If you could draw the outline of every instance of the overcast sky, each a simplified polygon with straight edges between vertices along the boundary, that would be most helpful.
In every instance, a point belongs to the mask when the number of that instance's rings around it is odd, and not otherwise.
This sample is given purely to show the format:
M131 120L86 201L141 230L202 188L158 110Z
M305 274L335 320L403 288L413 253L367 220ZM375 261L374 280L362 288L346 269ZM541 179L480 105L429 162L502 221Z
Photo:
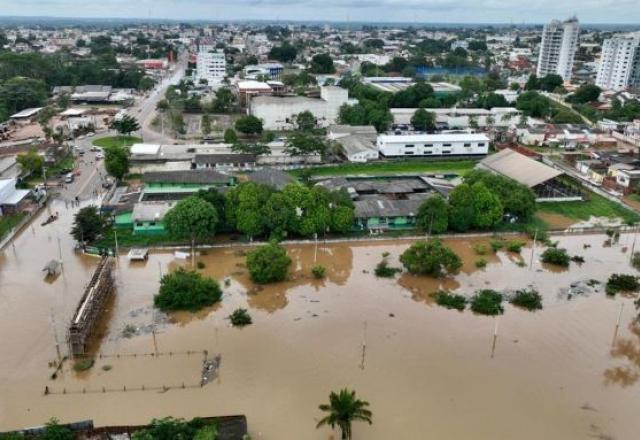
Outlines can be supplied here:
M7 16L23 16L159 18L217 20L267 19L355 21L397 21L423 23L445 22L458 23L542 23L554 18L566 18L574 14L584 23L640 23L640 0L6 0L0 0L0 14Z

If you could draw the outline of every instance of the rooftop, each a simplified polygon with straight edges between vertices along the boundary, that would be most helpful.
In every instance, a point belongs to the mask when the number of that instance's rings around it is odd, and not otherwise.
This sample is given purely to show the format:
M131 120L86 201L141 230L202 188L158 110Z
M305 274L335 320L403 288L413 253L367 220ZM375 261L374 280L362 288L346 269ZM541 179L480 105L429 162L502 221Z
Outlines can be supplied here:
M142 180L146 183L163 183L186 184L202 184L227 183L232 177L218 172L211 169L203 169L199 170L162 171L154 172L148 172L142 175Z
M531 188L543 183L563 174L562 172L530 158L510 149L505 149L497 153L489 156L480 161L477 167L482 169L486 169L512 179Z

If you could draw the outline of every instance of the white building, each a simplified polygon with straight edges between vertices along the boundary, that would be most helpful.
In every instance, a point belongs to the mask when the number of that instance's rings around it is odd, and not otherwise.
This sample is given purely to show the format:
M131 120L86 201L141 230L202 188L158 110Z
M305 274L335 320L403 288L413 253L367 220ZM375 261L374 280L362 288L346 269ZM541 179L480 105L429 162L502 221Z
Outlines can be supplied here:
M315 116L318 127L326 127L337 122L341 105L349 103L348 90L334 86L323 86L320 99L297 96L291 97L257 96L251 99L248 110L250 114L262 119L264 129L271 130L285 130L295 128L295 116L304 111L309 111Z
M509 107L495 107L489 110L482 108L437 108L425 109L426 111L434 114L436 118L436 123L445 125L450 129L470 129L471 121L475 120L479 127L495 126L508 127L519 122L521 113L517 108ZM410 125L413 116L417 109L415 108L392 108L390 111L393 117L395 124L406 125Z
M539 78L549 74L558 74L566 81L571 80L575 54L578 47L579 25L577 18L574 17L562 22L555 20L544 26L536 74Z
M399 135L379 135L377 139L377 146L380 153L386 157L406 157L411 156L415 157L442 156L471 155L487 155L490 141L486 134L470 133L448 133L446 134L421 134Z
M221 51L217 51L211 46L205 45L201 45L197 54L196 81L206 80L208 85L214 87L219 86L223 81L226 76L226 63L225 54Z
M603 44L601 57L596 79L596 84L603 89L608 90L620 91L631 87L640 87L640 33L617 37L605 40Z

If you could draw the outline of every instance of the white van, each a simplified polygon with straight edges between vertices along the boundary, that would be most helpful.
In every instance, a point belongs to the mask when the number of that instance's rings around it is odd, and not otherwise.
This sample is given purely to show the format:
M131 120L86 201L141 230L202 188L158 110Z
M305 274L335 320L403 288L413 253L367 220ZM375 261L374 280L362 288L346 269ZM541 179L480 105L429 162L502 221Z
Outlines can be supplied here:
M65 175L64 182L67 183L71 183L73 182L75 177L73 173L69 173Z

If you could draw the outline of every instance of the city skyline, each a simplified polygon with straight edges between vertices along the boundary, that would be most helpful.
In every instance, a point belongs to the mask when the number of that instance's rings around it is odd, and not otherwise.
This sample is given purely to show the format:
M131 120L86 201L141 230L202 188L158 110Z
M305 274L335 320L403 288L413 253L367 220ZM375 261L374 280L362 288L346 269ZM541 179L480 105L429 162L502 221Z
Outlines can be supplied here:
M577 14L581 22L599 24L633 24L636 17L630 13L638 4L632 0L594 0L557 2L548 0L533 3L523 0L498 1L494 0L480 2L473 0L409 0L405 1L395 0L329 0L321 11L309 0L186 0L178 3L168 0L144 0L137 2L121 0L108 0L79 7L77 0L26 0L19 3L6 4L2 16L29 17L173 19L180 20L273 20L383 22L432 23L512 23L516 24L525 23L536 24L545 23L554 18L564 19Z

